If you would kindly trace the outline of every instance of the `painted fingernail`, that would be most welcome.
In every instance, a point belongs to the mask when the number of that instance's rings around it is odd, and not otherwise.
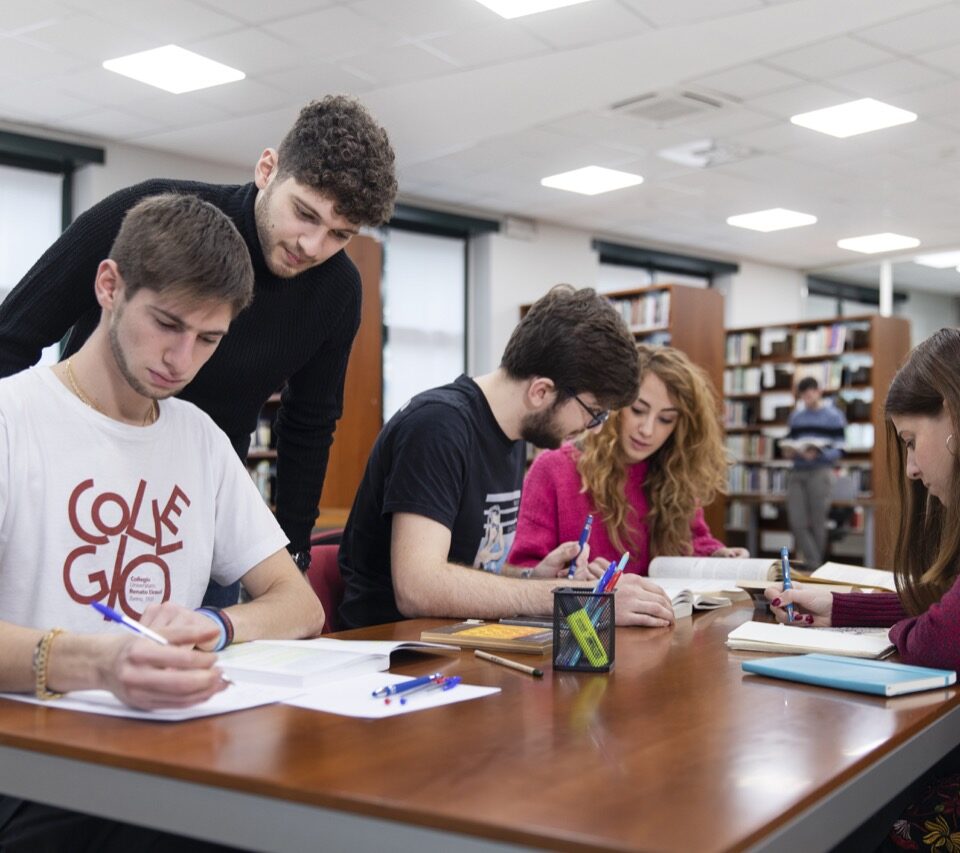
[[[772,601],[772,605],[777,607],[781,605],[781,598],[777,598]]]
[[[808,623],[813,623],[814,618],[812,615],[808,614],[804,617],[804,621]]]

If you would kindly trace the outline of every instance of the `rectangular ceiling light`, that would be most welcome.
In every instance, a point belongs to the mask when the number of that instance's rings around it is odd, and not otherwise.
[[[836,243],[839,248],[862,253],[869,254],[914,248],[921,244],[919,239],[893,233],[881,233],[851,238],[841,239]]]
[[[170,44],[165,46],[102,62],[102,66],[106,69],[175,94],[179,94],[237,81],[246,78],[243,72],[177,46]]]
[[[587,195],[596,195],[627,187],[638,185],[643,182],[643,176],[597,166],[588,166],[582,168],[546,177],[541,180],[541,186],[554,188]]]
[[[592,1],[590,0],[476,0],[483,5],[503,18],[510,19]]]
[[[949,251],[944,252],[919,255],[914,258],[914,263],[938,269],[943,269],[960,266],[960,251]]]
[[[817,217],[812,215],[781,208],[773,208],[749,213],[731,216],[727,218],[726,223],[732,226],[763,232],[769,232],[799,227],[817,223]]]
[[[791,123],[839,138],[844,138],[915,121],[918,117],[915,113],[889,105],[871,98],[866,98],[792,116]]]

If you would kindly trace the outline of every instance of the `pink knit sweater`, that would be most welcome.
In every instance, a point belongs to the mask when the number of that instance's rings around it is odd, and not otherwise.
[[[575,465],[580,451],[568,444],[557,450],[543,452],[535,460],[524,481],[516,534],[508,560],[511,565],[534,566],[561,543],[578,540],[587,514],[593,513],[595,518],[589,542],[591,559],[599,556],[614,562],[622,556],[610,542],[604,523],[587,494],[581,493],[581,481]],[[643,486],[647,465],[646,461],[630,465],[625,486],[626,498],[637,514],[631,520],[637,529],[638,545],[631,554],[626,571],[646,575],[650,560],[646,520],[648,505]],[[708,555],[725,545],[713,537],[699,507],[691,521],[691,542],[694,555]]]

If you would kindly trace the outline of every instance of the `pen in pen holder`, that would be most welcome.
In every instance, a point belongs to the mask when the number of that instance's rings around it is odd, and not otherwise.
[[[553,666],[555,670],[590,672],[608,672],[613,668],[615,652],[615,592],[595,593],[587,589],[568,587],[554,588],[554,619]]]

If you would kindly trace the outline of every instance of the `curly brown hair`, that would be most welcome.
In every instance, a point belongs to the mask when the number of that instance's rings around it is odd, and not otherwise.
[[[395,156],[386,132],[357,100],[338,94],[310,102],[301,111],[296,121],[281,143],[278,153],[278,174],[295,180],[333,199],[335,213],[359,225],[380,226],[390,219],[398,188],[394,166]]]
[[[718,399],[709,378],[681,352],[671,347],[653,347],[640,344],[638,348],[640,382],[650,371],[663,382],[679,413],[675,429],[663,446],[649,460],[644,486],[649,507],[645,522],[648,528],[649,553],[651,558],[660,555],[688,555],[692,553],[690,524],[698,505],[711,503],[718,493],[726,492],[729,457],[724,446]],[[625,488],[629,463],[621,445],[621,410],[613,413],[604,426],[581,440],[581,454],[577,462],[583,490],[588,494],[604,521],[611,543],[619,550],[636,550],[637,510],[627,502]]]

